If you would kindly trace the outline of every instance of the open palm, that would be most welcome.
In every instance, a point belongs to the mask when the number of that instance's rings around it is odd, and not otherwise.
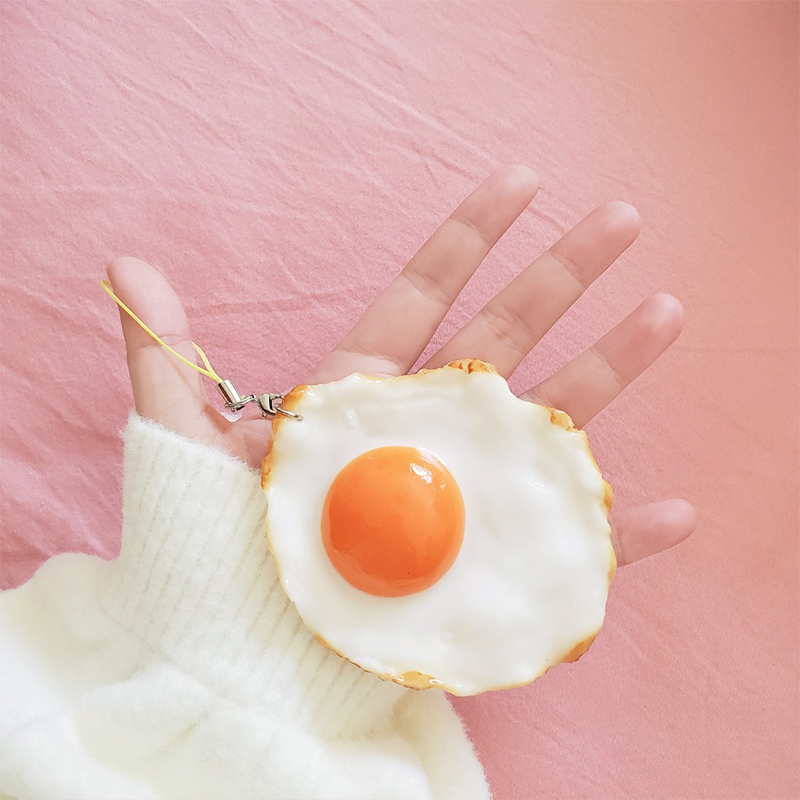
[[[403,375],[413,366],[462,288],[497,241],[532,200],[538,188],[538,177],[527,167],[508,166],[495,171],[442,224],[333,351],[326,355],[305,382],[314,383],[336,380],[354,372],[382,375]],[[456,358],[473,357],[492,363],[507,379],[527,354],[582,293],[635,239],[640,228],[636,209],[623,202],[610,202],[595,209],[553,246],[538,257],[439,350],[424,366],[437,368]],[[521,397],[567,411],[579,428],[585,425],[661,355],[677,337],[682,326],[683,308],[676,298],[661,294],[650,297],[597,343]],[[121,314],[136,412],[182,435],[216,447],[258,467],[266,451],[270,423],[263,419],[244,419],[231,423],[208,403],[199,375],[182,365],[125,315]],[[125,257],[112,262],[107,270],[116,294],[172,347],[190,360],[195,358],[185,312],[177,295],[159,272],[140,260]],[[665,500],[611,514],[616,559],[623,565],[665,549],[688,537],[695,525],[695,510],[683,500]]]

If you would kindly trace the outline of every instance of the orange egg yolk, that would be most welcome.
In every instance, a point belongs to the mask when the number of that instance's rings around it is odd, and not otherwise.
[[[447,468],[432,454],[407,446],[388,446],[365,452],[343,468],[331,485],[324,504],[321,527],[325,549],[334,567],[355,588],[376,596],[397,597],[422,591],[437,582],[453,564],[463,541],[464,525],[464,507],[461,492]]]

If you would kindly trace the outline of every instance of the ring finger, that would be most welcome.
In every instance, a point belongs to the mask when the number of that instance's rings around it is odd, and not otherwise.
[[[675,341],[681,330],[683,322],[683,307],[677,299],[667,294],[657,294],[647,299],[627,317],[591,347],[568,363],[549,378],[522,395],[526,399],[563,410],[570,414],[576,426],[582,427],[612,401],[637,377],[643,372]]]

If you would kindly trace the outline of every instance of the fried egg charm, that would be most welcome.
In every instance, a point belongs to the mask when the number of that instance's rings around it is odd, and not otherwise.
[[[574,660],[587,650],[602,625],[608,590],[616,567],[608,520],[612,495],[591,454],[585,437],[564,413],[518,399],[490,364],[466,359],[444,367],[397,378],[378,378],[357,374],[329,384],[297,387],[285,397],[282,407],[302,415],[302,421],[275,419],[271,448],[263,464],[262,483],[268,498],[267,537],[285,590],[308,628],[322,644],[365,670],[412,688],[439,687],[459,696],[527,684],[558,662]]]

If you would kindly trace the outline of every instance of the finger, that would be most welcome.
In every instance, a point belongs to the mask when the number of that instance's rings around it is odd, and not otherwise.
[[[403,374],[414,364],[459,293],[493,246],[532,200],[538,188],[538,178],[531,169],[521,166],[506,166],[494,172],[470,195],[436,231],[396,278],[371,305],[353,329],[321,363],[314,375],[313,381],[333,380],[356,371],[386,374]]]
[[[593,346],[567,364],[548,379],[524,394],[522,398],[567,411],[577,427],[582,427],[621,393],[630,383],[650,366],[677,338],[683,326],[683,307],[677,299],[667,294],[658,294],[649,298]]]
[[[532,348],[596,278],[618,258],[636,238],[640,228],[638,212],[626,202],[615,201],[603,205],[593,211],[551,248],[540,256],[495,297],[427,363],[425,367],[437,367],[459,358],[479,358],[494,364],[501,374],[508,377]]]
[[[184,365],[154,340],[129,316],[120,309],[122,328],[126,344],[128,364],[136,409],[139,415],[154,420],[174,430],[173,417],[182,416],[191,417],[205,407],[205,396],[199,374]],[[192,345],[186,316],[181,302],[164,277],[147,263],[135,258],[121,257],[113,261],[107,268],[108,275],[115,292],[126,305],[170,346],[194,363],[196,356]]]
[[[610,519],[612,530],[612,541],[619,566],[632,563],[670,548],[684,540],[693,532],[696,526],[696,512],[692,505],[681,499],[669,499],[612,513]]]

